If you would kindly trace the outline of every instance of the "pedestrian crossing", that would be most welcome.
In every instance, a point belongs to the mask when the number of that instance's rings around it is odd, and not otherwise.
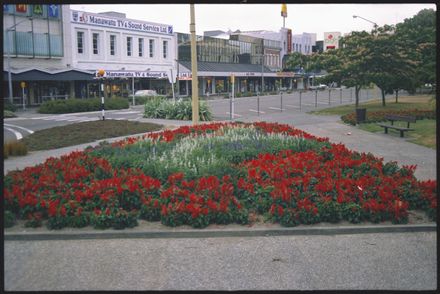
[[[101,115],[97,115],[93,117],[86,116],[70,115],[53,115],[55,116],[51,116],[33,117],[29,119],[36,120],[40,120],[60,122],[86,122],[102,120],[102,116]],[[110,117],[106,116],[105,119],[108,120],[139,120],[143,115],[142,113],[134,111],[129,111],[131,112],[114,112],[110,114],[114,115],[135,114],[137,114],[137,117],[128,119],[129,118],[123,117]]]

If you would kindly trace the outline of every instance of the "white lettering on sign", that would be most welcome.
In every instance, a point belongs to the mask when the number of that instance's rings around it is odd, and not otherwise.
[[[156,72],[150,71],[146,72],[136,71],[105,71],[104,75],[101,77],[106,78],[128,78],[132,77],[139,78],[156,78],[158,79],[167,78],[168,76],[166,72]],[[95,72],[95,77],[100,77],[97,70],[96,74]]]
[[[71,21],[75,23],[79,23],[86,24],[116,28],[124,29],[136,31],[156,33],[162,34],[173,35],[173,27],[169,25],[165,25],[148,23],[129,20],[113,19],[114,18],[105,17],[83,12],[77,11],[72,11],[71,17]]]

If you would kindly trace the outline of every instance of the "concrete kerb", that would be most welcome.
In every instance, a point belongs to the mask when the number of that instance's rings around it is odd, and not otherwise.
[[[258,228],[228,229],[215,230],[211,229],[181,229],[169,231],[139,231],[133,232],[128,229],[121,231],[114,230],[93,232],[64,232],[42,233],[4,233],[4,241],[32,241],[57,240],[105,239],[141,239],[164,238],[198,238],[233,237],[261,237],[280,236],[323,235],[356,234],[381,233],[401,233],[424,232],[432,232],[437,230],[436,224],[418,224],[416,225],[370,225],[350,226],[316,227],[270,228],[272,229]]]

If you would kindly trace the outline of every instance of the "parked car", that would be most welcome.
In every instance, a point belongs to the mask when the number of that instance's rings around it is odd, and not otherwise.
[[[135,92],[135,97],[144,96],[156,96],[158,95],[156,91],[154,90],[139,90]]]
[[[324,84],[320,84],[318,85],[310,86],[309,89],[312,90],[325,90],[327,87],[328,86]]]

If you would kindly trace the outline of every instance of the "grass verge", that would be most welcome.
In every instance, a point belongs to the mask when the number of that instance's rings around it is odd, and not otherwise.
[[[65,147],[92,142],[97,140],[135,134],[160,130],[164,127],[158,124],[127,121],[111,120],[107,120],[103,121],[84,122],[51,128],[38,131],[20,140],[28,147],[29,151],[43,150],[47,150]]]
[[[381,99],[374,100],[359,104],[359,108],[366,108],[367,112],[372,111],[403,110],[407,109],[430,110],[435,110],[435,106],[432,102],[432,95],[418,95],[416,96],[403,96],[398,98],[399,103],[395,103],[395,98],[386,99],[386,106],[383,108]],[[355,107],[353,103],[350,105],[346,105],[329,108],[308,112],[312,114],[323,115],[343,115],[348,114],[354,112]]]
[[[423,120],[416,120],[418,121],[410,126],[414,129],[414,131],[406,132],[404,136],[409,139],[407,140],[416,144],[435,149],[436,147],[436,120],[425,119]],[[359,124],[359,128],[363,130],[375,133],[384,133],[383,128],[379,126],[375,123],[366,123],[364,124]],[[390,129],[388,131],[388,135],[398,137],[400,136],[400,132],[396,130]],[[406,127],[406,122],[395,122],[395,125]]]

